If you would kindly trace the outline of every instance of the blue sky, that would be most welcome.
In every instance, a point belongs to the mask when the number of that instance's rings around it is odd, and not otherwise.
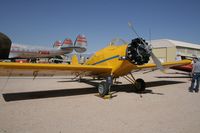
[[[88,42],[88,52],[92,52],[104,47],[114,38],[119,37],[129,42],[131,39],[136,37],[128,27],[128,21],[132,21],[135,28],[138,33],[147,40],[150,38],[149,31],[151,31],[151,39],[163,39],[163,38],[189,42],[197,44],[200,44],[200,0],[1,0],[0,7],[1,16],[0,23],[0,31],[6,34],[11,38],[13,42],[17,43],[47,46],[52,47],[52,43],[56,40],[64,40],[67,36],[74,40],[79,33],[86,35]]]

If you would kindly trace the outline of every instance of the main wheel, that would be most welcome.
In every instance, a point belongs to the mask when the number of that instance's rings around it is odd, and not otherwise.
[[[136,91],[138,92],[145,91],[146,85],[144,80],[139,78],[139,80],[138,78],[135,82]]]
[[[98,91],[100,96],[103,97],[108,94],[110,85],[109,85],[104,81],[102,81],[98,86]]]
[[[52,62],[59,64],[57,63],[62,63],[63,61],[62,62],[63,58],[60,56],[55,56],[54,61]]]

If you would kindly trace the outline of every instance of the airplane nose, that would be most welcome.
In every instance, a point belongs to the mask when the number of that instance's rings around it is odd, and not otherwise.
[[[0,32],[0,59],[7,59],[9,56],[11,46],[12,42],[8,36]]]
[[[148,62],[150,59],[150,53],[146,50],[146,46],[149,44],[143,39],[144,40],[140,40],[143,38],[135,38],[137,39],[133,39],[131,43],[128,44],[127,49],[126,58],[132,63],[136,65],[142,65],[148,63]],[[145,43],[147,44],[143,44],[143,42]]]

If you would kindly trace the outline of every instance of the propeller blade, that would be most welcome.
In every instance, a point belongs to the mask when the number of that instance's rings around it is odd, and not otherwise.
[[[150,53],[150,54],[154,63],[156,64],[157,68],[161,70],[162,71],[164,71],[164,69],[162,65],[161,64],[160,60],[155,56],[153,52]]]
[[[146,44],[137,33],[133,26],[131,22],[128,22],[128,25],[133,32],[134,34],[135,32],[136,36],[139,36],[138,37],[145,46],[146,51],[149,53],[150,53],[151,56],[154,63],[156,64],[157,68],[158,69],[159,69],[163,72],[164,72],[164,68],[161,64],[160,60],[156,57],[152,51],[151,46],[151,44],[149,45]]]
[[[140,36],[138,35],[131,22],[128,22],[128,25],[129,27],[138,38],[140,38]]]

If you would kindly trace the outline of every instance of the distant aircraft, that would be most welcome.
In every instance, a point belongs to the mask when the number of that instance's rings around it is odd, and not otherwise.
[[[186,72],[192,72],[193,66],[192,62],[191,64],[184,65],[178,66],[174,66],[170,68],[172,69]],[[190,56],[180,55],[176,56],[179,58],[176,60],[181,60],[188,59],[192,61],[192,59],[196,57],[196,55]]]
[[[86,37],[83,35],[78,35],[76,39],[74,44],[74,48],[77,53],[82,53],[86,51],[87,41]]]
[[[62,59],[61,55],[72,53],[73,49],[77,52],[80,53],[82,53],[86,51],[87,41],[85,36],[83,35],[78,35],[74,44],[70,38],[66,38],[63,42],[59,41],[57,41],[53,44],[53,48],[45,48],[33,46],[24,45],[16,44],[11,44],[11,42],[9,38],[5,35],[2,33],[0,33],[0,51],[4,51],[0,53],[0,59],[9,59],[13,60],[18,59],[27,59],[34,60],[38,58],[55,58]]]
[[[188,65],[176,66],[171,67],[171,69],[178,70],[186,72],[192,72],[193,65],[191,64],[186,64]]]

